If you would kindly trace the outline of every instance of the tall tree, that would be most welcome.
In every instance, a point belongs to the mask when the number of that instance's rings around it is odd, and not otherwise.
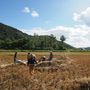
[[[66,39],[64,35],[63,34],[60,38],[61,42],[61,45],[62,49],[66,48],[64,46],[64,42]]]

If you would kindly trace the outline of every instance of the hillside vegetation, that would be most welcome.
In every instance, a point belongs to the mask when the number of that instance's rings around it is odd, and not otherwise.
[[[45,35],[42,36],[41,34],[40,36],[36,34],[32,36],[22,32],[19,30],[10,26],[0,23],[0,49],[19,49],[24,50],[22,49],[26,50],[30,49],[35,50],[63,50],[67,49],[71,49],[75,48],[73,47],[68,44],[64,43],[63,47],[60,40],[59,42],[53,34],[49,35],[51,36]]]

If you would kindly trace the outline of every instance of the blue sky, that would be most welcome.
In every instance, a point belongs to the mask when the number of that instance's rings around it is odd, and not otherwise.
[[[75,24],[72,19],[73,13],[80,10],[81,9],[82,9],[87,6],[90,5],[90,1],[88,0],[78,0],[78,2],[75,0],[2,0],[0,4],[0,21],[13,26],[17,28],[22,28],[29,29],[34,27],[38,27],[51,28],[56,26],[59,25],[71,26]],[[35,10],[39,15],[39,17],[33,17],[28,13],[24,13],[21,11],[25,8],[23,7],[27,7],[31,9],[31,8]]]
[[[76,30],[75,34],[77,32],[76,28],[81,28],[81,25],[84,29],[83,31],[87,28],[89,28],[90,27],[86,25],[86,19],[89,20],[86,18],[85,17],[81,23],[79,19],[81,19],[83,18],[81,16],[85,16],[81,13],[86,10],[88,12],[90,11],[86,9],[90,7],[90,0],[0,0],[0,22],[4,23],[17,28],[22,30],[22,31],[27,33],[32,34],[35,32],[39,34],[39,31],[41,35],[42,34],[46,33],[47,34],[46,32],[51,31],[50,34],[55,32],[52,33],[52,30],[57,30],[54,28],[61,27],[59,26],[64,27],[62,32],[61,34],[65,34],[66,36],[67,37],[67,41],[66,42],[71,44],[72,45],[77,47],[80,46],[82,47],[89,46],[88,44],[82,45],[83,44],[78,45],[78,41],[76,45],[75,42],[74,40],[72,44],[70,37],[66,35],[67,30],[64,32],[65,28],[71,28]],[[55,37],[59,38],[60,34]],[[56,33],[59,33],[62,30],[60,30]],[[87,37],[87,39],[90,39],[90,37]],[[72,38],[76,36],[72,36],[71,34]],[[84,25],[86,28],[83,27]],[[81,37],[84,38],[84,36]],[[81,15],[80,17],[78,16]],[[79,39],[81,38],[80,36]],[[74,31],[73,29],[72,31]],[[73,38],[75,39],[77,38]]]

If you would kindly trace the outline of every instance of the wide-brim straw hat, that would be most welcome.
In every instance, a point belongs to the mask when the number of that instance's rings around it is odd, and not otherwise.
[[[31,55],[36,58],[36,55],[34,54]]]
[[[46,58],[46,56],[43,56],[43,58]]]

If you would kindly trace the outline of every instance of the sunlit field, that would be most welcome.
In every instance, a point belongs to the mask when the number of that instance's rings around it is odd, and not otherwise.
[[[33,75],[32,76],[29,74],[29,70],[28,66],[24,65],[12,65],[7,67],[1,68],[0,69],[0,90],[90,90],[90,56],[90,52],[53,52],[54,56],[51,68],[47,69],[45,65],[47,65],[44,63],[40,66],[39,64],[36,68],[35,66],[35,71]],[[0,52],[0,65],[13,63],[14,52]],[[36,55],[37,61],[43,56],[49,57],[49,52],[30,52]],[[18,52],[17,57],[17,59],[26,60],[27,58],[27,53],[29,52]]]

